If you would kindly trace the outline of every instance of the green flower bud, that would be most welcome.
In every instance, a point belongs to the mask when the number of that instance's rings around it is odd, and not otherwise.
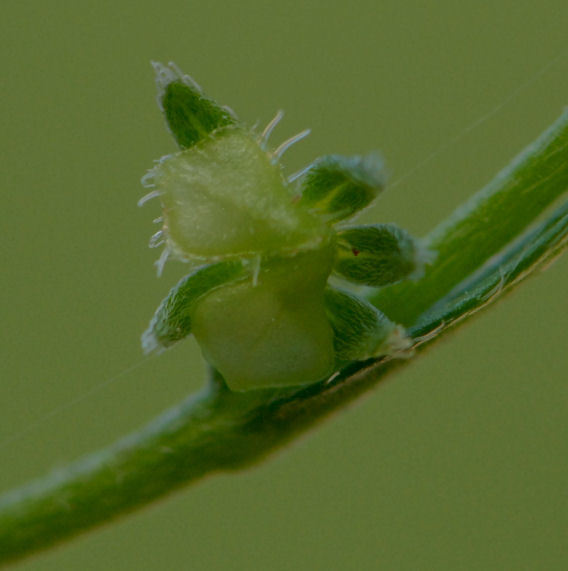
[[[302,192],[300,204],[306,207],[323,218],[326,222],[333,222],[349,218],[370,204],[384,187],[385,181],[385,174],[382,159],[375,152],[364,156],[344,157],[337,155],[325,156],[315,161],[306,172],[302,179]]]
[[[432,260],[432,254],[428,251],[406,231],[393,224],[378,224],[352,227],[337,232],[336,259],[333,269],[334,273],[354,283],[372,286],[383,286],[397,282],[404,279],[415,279],[423,273],[424,265]]]
[[[163,227],[151,239],[150,246],[166,245],[157,263],[159,272],[170,254],[186,262],[203,264],[178,283],[159,306],[141,340],[146,352],[164,349],[193,333],[207,361],[222,374],[232,391],[309,384],[323,379],[348,362],[383,355],[400,355],[410,346],[403,330],[362,298],[327,286],[331,272],[359,284],[384,285],[419,273],[428,256],[406,232],[390,225],[362,226],[335,231],[334,223],[349,218],[368,205],[383,188],[385,178],[381,160],[375,153],[362,157],[326,156],[314,162],[301,176],[299,197],[294,177],[285,180],[279,161],[285,150],[308,133],[304,131],[270,151],[267,140],[283,113],[279,112],[260,135],[238,123],[233,113],[205,96],[191,78],[182,74],[174,65],[155,64],[159,92],[158,100],[170,130],[183,150],[163,158],[143,179],[143,184],[152,189],[138,204],[155,197],[160,199],[163,214],[157,220]]]
[[[339,365],[346,362],[361,360],[384,355],[401,355],[411,346],[403,327],[392,322],[375,307],[368,302],[350,293],[328,286],[325,291],[325,304],[328,317],[334,331],[334,345],[336,357]]]
[[[179,146],[183,149],[188,148],[204,138],[217,129],[236,124],[236,116],[227,108],[219,106],[215,101],[204,95],[200,88],[189,76],[184,74],[172,63],[167,67],[158,62],[152,62],[156,75],[156,81],[158,88],[158,103],[164,114],[168,127]]]
[[[190,334],[192,329],[191,315],[198,301],[206,294],[227,283],[246,278],[249,274],[240,260],[217,263],[200,267],[179,281],[162,302],[156,311],[147,329],[142,336],[142,346],[145,353],[167,348]]]

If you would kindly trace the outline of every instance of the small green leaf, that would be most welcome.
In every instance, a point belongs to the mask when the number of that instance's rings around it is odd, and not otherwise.
[[[236,124],[236,119],[228,108],[224,108],[202,93],[200,87],[188,76],[184,74],[172,63],[167,67],[157,61],[152,63],[156,73],[156,81],[158,88],[158,102],[164,114],[168,127],[179,146],[183,149],[188,148],[206,137],[216,129]]]
[[[302,195],[299,203],[323,217],[326,221],[331,222],[349,218],[372,202],[385,185],[385,173],[381,157],[374,152],[364,156],[345,157],[337,155],[324,156],[314,162],[307,171],[302,180]]]
[[[334,346],[337,359],[339,363],[362,360],[382,355],[401,354],[410,347],[410,341],[406,336],[403,328],[389,320],[386,316],[375,307],[363,299],[345,291],[328,286],[325,291],[325,302],[327,314],[334,331]]]
[[[242,261],[228,261],[200,267],[185,277],[173,287],[157,309],[147,329],[142,336],[142,347],[146,354],[158,349],[164,349],[189,335],[192,329],[191,314],[198,300],[211,291],[223,285],[245,277],[247,273]]]
[[[430,262],[434,256],[406,231],[393,224],[374,224],[376,225],[354,226],[338,232],[336,249],[337,255],[334,268],[336,274],[353,282],[376,287],[394,283],[408,278],[415,279],[422,275],[425,263]]]

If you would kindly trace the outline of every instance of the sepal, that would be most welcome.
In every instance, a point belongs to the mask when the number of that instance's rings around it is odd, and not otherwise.
[[[337,155],[330,155],[319,158],[308,168],[302,178],[301,198],[298,203],[324,218],[325,222],[334,222],[352,217],[356,213],[370,204],[384,187],[386,178],[383,162],[380,156],[374,152],[364,156],[345,157]]]
[[[181,149],[189,148],[206,137],[212,132],[220,128],[236,124],[237,120],[230,109],[218,105],[215,101],[204,94],[198,84],[187,75],[182,73],[172,62],[165,66],[158,62],[152,62],[156,75],[156,81],[158,89],[158,103],[163,113],[169,129]]]
[[[237,281],[248,275],[244,265],[241,261],[226,261],[218,263],[199,267],[193,272],[183,278],[173,287],[157,309],[147,329],[142,336],[142,346],[145,353],[150,353],[156,350],[164,350],[192,333],[192,321],[191,316],[197,302],[206,294],[223,285]]]
[[[343,290],[328,286],[325,291],[325,301],[326,311],[334,332],[334,349],[338,364],[354,361],[359,361],[384,355],[395,355],[400,356],[410,348],[410,342],[402,326],[394,323],[374,306],[365,300]]]
[[[353,226],[337,232],[336,251],[336,258],[334,266],[334,273],[354,283],[377,287],[395,283],[404,279],[416,279],[423,274],[425,264],[432,262],[433,254],[424,247],[420,241],[414,238],[406,231],[393,224],[376,224],[372,225]]]

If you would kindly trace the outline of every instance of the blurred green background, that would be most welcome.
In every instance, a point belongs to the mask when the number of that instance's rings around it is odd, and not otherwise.
[[[567,1],[432,2],[408,1],[181,2],[52,2],[4,0],[0,35],[2,46],[2,310],[0,403],[0,489],[7,489],[106,444],[142,424],[201,385],[202,365],[198,349],[189,342],[145,363],[68,409],[64,405],[141,359],[139,336],[159,301],[185,270],[174,261],[158,280],[152,265],[158,251],[145,248],[159,205],[135,206],[143,191],[138,180],[157,158],[175,150],[156,106],[150,59],[174,60],[217,99],[230,105],[246,122],[264,124],[282,107],[288,114],[273,136],[275,143],[309,126],[313,134],[286,154],[290,173],[325,152],[352,153],[381,149],[394,182],[412,172],[382,198],[366,220],[394,221],[420,236],[488,180],[557,117],[568,101],[568,51],[485,123],[456,142],[451,139],[498,104],[566,48]],[[240,475],[216,476],[147,509],[19,566],[26,570],[293,570],[435,570],[568,569],[568,300],[568,261],[568,256],[360,402],[267,462]],[[415,172],[414,167],[443,145],[443,151]],[[37,426],[35,421],[59,407],[59,411]]]

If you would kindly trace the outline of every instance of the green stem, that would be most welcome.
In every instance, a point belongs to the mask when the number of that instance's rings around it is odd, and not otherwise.
[[[7,563],[57,543],[144,505],[206,475],[221,471],[234,470],[259,460],[378,383],[394,370],[407,365],[411,360],[384,359],[354,363],[331,381],[317,383],[301,389],[251,391],[244,393],[231,393],[214,373],[204,390],[161,416],[139,431],[42,479],[6,494],[0,500],[0,563]],[[527,276],[560,253],[568,245],[568,201],[535,225],[547,206],[568,190],[568,113],[564,113],[557,122],[490,185],[431,233],[429,239],[438,252],[438,258],[429,272],[418,282],[383,291],[375,298],[380,307],[403,308],[395,316],[402,315],[419,353],[450,328],[496,300]]]
[[[427,245],[438,254],[437,259],[427,270],[423,278],[415,282],[408,281],[382,289],[371,300],[394,321],[410,326],[417,315],[424,311],[469,275],[475,269],[503,249],[532,223],[568,188],[568,109],[559,119],[502,171],[484,188],[473,196],[427,237]]]

